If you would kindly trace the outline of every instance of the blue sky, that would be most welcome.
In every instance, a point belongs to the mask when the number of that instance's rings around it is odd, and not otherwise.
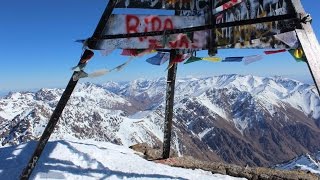
[[[83,39],[91,36],[98,22],[107,2],[100,0],[31,0],[25,1],[12,0],[8,1],[2,1],[0,7],[0,35],[1,39],[0,48],[0,78],[0,92],[23,90],[33,90],[45,87],[66,87],[72,73],[70,68],[77,64],[81,53],[81,44],[73,42],[78,39]],[[280,75],[295,78],[312,84],[311,76],[305,63],[296,63],[288,53],[281,54],[266,56],[262,61],[246,66],[241,63],[221,63],[199,62],[186,65],[182,64],[178,66],[178,76],[208,76],[233,73],[240,74],[248,74],[264,76],[269,76]],[[150,56],[134,59],[122,72],[113,72],[105,76],[93,79],[85,79],[80,81],[83,82],[87,81],[97,83],[102,83],[108,81],[122,81],[140,78],[154,78],[166,76],[166,65],[160,66],[153,66],[144,61]],[[87,67],[86,71],[90,72],[104,68],[111,68],[120,64],[126,61],[127,57],[120,56],[120,51],[118,50],[108,56],[102,56],[98,51]],[[301,0],[307,12],[311,14],[313,18],[313,26],[318,38],[320,37],[320,3],[312,0]],[[264,50],[236,50],[220,50],[217,56],[237,56],[262,54]],[[206,52],[201,52],[200,55],[206,55]]]

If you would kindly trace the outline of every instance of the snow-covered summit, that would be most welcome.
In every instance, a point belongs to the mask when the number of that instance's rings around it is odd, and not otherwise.
[[[132,150],[125,147],[103,142],[97,142],[90,140],[73,140],[69,141],[63,140],[57,141],[50,141],[47,145],[32,174],[31,179],[89,179],[174,179],[207,179],[224,180],[243,179],[241,178],[235,178],[230,176],[217,174],[197,169],[194,170],[190,169],[177,168],[145,160],[139,156]],[[36,142],[29,142],[18,146],[4,147],[0,148],[0,175],[1,179],[18,179],[23,169],[26,165],[35,147]]]

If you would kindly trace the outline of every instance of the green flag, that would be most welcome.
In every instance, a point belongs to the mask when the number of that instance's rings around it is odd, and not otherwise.
[[[202,58],[196,57],[195,56],[191,56],[184,64],[186,64],[198,61],[202,60]]]
[[[296,49],[290,49],[289,52],[294,58],[297,62],[305,62],[307,61],[306,57],[302,48],[298,48]]]

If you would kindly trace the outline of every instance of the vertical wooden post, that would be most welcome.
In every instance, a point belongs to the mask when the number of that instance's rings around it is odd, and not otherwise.
[[[39,141],[35,150],[26,167],[23,171],[20,176],[20,179],[25,180],[29,179],[29,178],[45,147],[50,137],[53,132],[56,125],[74,89],[78,81],[74,81],[72,77],[78,72],[74,72],[71,78],[56,107]],[[108,4],[98,24],[92,37],[92,39],[96,39],[100,38],[103,34],[104,29],[107,22],[117,2],[116,0],[109,0]],[[79,65],[83,62],[81,62],[82,56],[78,64]],[[97,42],[93,42],[94,45]]]
[[[164,131],[163,150],[163,157],[164,159],[169,158],[170,154],[170,148],[172,128],[173,108],[174,102],[174,98],[175,82],[177,70],[177,63],[174,63],[172,67],[168,70],[167,82],[166,95],[166,107],[165,112]],[[168,63],[172,63],[176,55],[176,51],[175,50],[171,50],[170,55],[170,62]]]
[[[215,0],[210,0],[209,3],[209,8],[207,20],[208,20],[208,24],[212,25],[213,27],[214,28],[209,31],[210,32],[208,40],[208,55],[211,56],[215,56],[217,54],[216,39],[216,27],[215,29],[216,21],[215,16],[213,14],[213,10],[215,7]]]
[[[302,27],[303,29],[302,30],[298,29],[296,31],[297,35],[307,59],[307,63],[313,79],[315,83],[319,96],[320,94],[320,58],[319,60],[320,54],[320,48],[319,43],[315,35],[312,27],[310,22],[301,22]],[[297,13],[299,13],[302,17],[306,15],[307,15],[300,1],[301,0],[292,0],[294,6]]]

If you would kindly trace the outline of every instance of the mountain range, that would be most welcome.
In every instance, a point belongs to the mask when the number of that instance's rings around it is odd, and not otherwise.
[[[240,165],[259,166],[269,166],[289,160],[305,153],[314,153],[320,150],[320,99],[314,85],[305,84],[295,80],[279,77],[260,77],[248,75],[238,75],[232,74],[203,78],[181,78],[176,80],[172,141],[171,147],[176,150],[179,155],[191,155],[196,158],[211,161],[221,161]],[[108,82],[104,84],[96,84],[86,83],[78,85],[67,105],[51,138],[58,139],[73,137],[80,139],[93,139],[97,141],[105,141],[126,146],[144,142],[154,147],[160,147],[163,136],[166,82],[165,77],[153,80],[140,79],[128,82]],[[19,92],[11,93],[0,99],[0,139],[2,146],[15,145],[39,138],[59,99],[64,89],[41,89],[36,92]]]

